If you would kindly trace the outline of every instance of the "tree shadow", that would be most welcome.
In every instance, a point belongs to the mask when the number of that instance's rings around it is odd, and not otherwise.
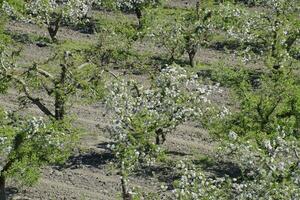
[[[112,145],[116,144],[113,142],[112,142],[103,142],[99,144],[98,143],[97,148],[103,149],[109,151],[110,151],[110,148],[107,146]]]
[[[201,69],[196,72],[196,73],[199,78],[208,79],[212,79],[213,71],[212,69]]]
[[[265,50],[265,44],[263,43],[258,42],[256,43],[250,42],[246,43],[243,45],[240,44],[239,41],[233,40],[226,40],[222,41],[218,41],[213,43],[208,47],[214,50],[220,51],[224,51],[228,50],[230,51],[241,50],[245,50],[246,47],[251,47],[251,50],[256,54],[261,54],[259,53],[263,50]]]
[[[168,187],[168,189],[172,189],[172,183],[180,177],[176,172],[172,166],[168,166],[164,165],[165,166],[158,165],[154,165],[156,166],[143,166],[139,168],[139,169],[135,171],[135,175],[136,177],[149,178],[155,177],[157,178],[159,182],[161,182],[165,183]]]
[[[24,44],[35,44],[39,47],[46,47],[50,45],[51,44],[51,40],[49,38],[41,36],[35,35],[26,34],[22,33],[15,33],[7,31],[6,34],[7,34],[15,41]]]
[[[242,172],[240,168],[234,163],[226,161],[216,161],[206,158],[205,158],[198,160],[194,160],[193,163],[198,166],[199,166],[204,170],[210,173],[214,176],[219,177],[223,177],[228,176],[232,178],[237,178],[241,176],[242,174]]]
[[[82,166],[90,168],[101,168],[106,164],[110,162],[114,159],[114,156],[108,147],[107,148],[108,144],[112,144],[114,143],[104,142],[97,145],[97,148],[102,149],[98,151],[93,150],[89,152],[80,153],[77,155],[71,156],[66,163],[66,164],[59,166],[56,167],[59,169],[76,169],[82,167]]]
[[[82,154],[70,157],[69,159],[64,166],[59,166],[62,168],[76,169],[81,167],[84,166],[90,168],[100,168],[104,165],[108,163],[113,160],[114,157],[112,153],[108,152],[104,152],[100,153],[96,152],[90,152]]]
[[[235,50],[239,48],[240,48],[240,43],[239,45],[238,41],[230,40],[227,40],[223,41],[219,41],[212,43],[209,47],[215,50],[220,51],[225,51],[226,49],[229,50]]]
[[[10,187],[6,187],[6,191],[7,197],[8,199],[12,199],[13,197],[19,193],[19,191],[17,187],[13,187],[9,186]]]
[[[190,156],[193,154],[183,152],[175,151],[167,151],[166,153],[167,155],[182,156]]]
[[[165,57],[159,56],[155,55],[157,56],[151,56],[151,58],[150,58],[152,63],[151,64],[155,66],[157,67],[155,68],[158,68],[162,66],[170,65],[174,63],[179,65],[182,66],[188,66],[189,64],[190,63],[186,60],[182,59],[176,59],[170,60],[170,59]]]

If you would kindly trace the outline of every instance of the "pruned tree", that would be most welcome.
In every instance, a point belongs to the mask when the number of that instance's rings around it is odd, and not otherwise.
[[[168,63],[171,64],[182,56],[184,52],[184,44],[185,40],[184,38],[184,34],[183,15],[177,13],[173,13],[169,14],[164,12],[164,9],[160,8],[156,8],[158,9],[153,9],[149,10],[145,18],[145,26],[148,28],[145,28],[146,34],[145,34],[150,40],[154,41],[157,46],[166,52],[166,55]]]
[[[168,13],[162,9],[155,9],[150,11],[145,21],[148,21],[147,28],[147,34],[157,45],[167,51],[169,63],[171,63],[179,59],[186,53],[187,53],[190,66],[195,67],[195,57],[200,47],[207,47],[209,44],[212,34],[211,34],[214,29],[214,24],[212,16],[214,11],[211,4],[207,3],[200,3],[198,2],[195,7],[181,12]]]
[[[94,80],[97,75],[95,66],[89,63],[84,63],[76,66],[71,52],[66,51],[61,57],[57,54],[43,63],[35,63],[29,67],[21,68],[16,65],[14,59],[5,60],[1,59],[0,78],[5,80],[18,89],[23,96],[20,97],[21,103],[24,107],[29,103],[37,106],[42,113],[51,118],[57,120],[62,120],[66,117],[67,104],[70,103],[70,98],[76,94],[82,94],[83,96],[87,95],[92,98],[102,94],[101,85],[102,83],[100,79]],[[60,60],[60,64],[52,69],[52,72],[46,70],[41,67],[56,59]],[[52,103],[47,105],[41,96],[47,95],[49,99],[53,99]],[[40,95],[36,95],[36,91],[40,91]],[[89,67],[89,71],[85,69]]]

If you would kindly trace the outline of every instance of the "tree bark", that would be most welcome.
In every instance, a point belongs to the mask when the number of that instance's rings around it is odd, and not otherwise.
[[[48,31],[51,38],[52,42],[56,42],[57,41],[56,37],[57,33],[58,32],[62,17],[61,15],[54,17],[53,16],[54,20],[49,23],[48,27]]]
[[[166,133],[163,132],[163,129],[160,128],[155,131],[156,135],[156,145],[158,145],[163,144],[166,140]],[[161,136],[161,141],[160,139]]]
[[[189,63],[191,67],[195,67],[196,63],[195,64],[195,59],[196,51],[191,51],[188,53],[189,59]]]
[[[133,198],[129,191],[128,186],[128,182],[127,182],[125,177],[126,177],[124,172],[125,168],[123,163],[122,165],[121,168],[121,178],[122,194],[123,200],[132,200]]]
[[[55,84],[56,91],[55,94],[55,119],[57,120],[61,120],[64,118],[65,114],[65,107],[66,99],[65,101],[66,96],[65,92],[66,88],[65,87],[67,75],[67,68],[66,64],[62,64],[61,67],[62,72],[61,70],[60,78],[59,82]]]
[[[0,177],[0,200],[6,200],[5,185],[5,177],[6,176],[2,175]]]
[[[123,200],[132,200],[132,195],[128,192],[128,188],[126,187],[128,187],[125,179],[123,177],[121,178],[122,190],[122,194]]]
[[[141,29],[142,27],[142,20],[141,22],[142,18],[142,13],[140,8],[136,8],[135,11],[136,17],[137,15],[138,23],[138,29]]]
[[[64,118],[65,114],[65,102],[62,96],[62,93],[61,95],[59,91],[56,95],[55,102],[55,119],[58,120],[62,120]]]
[[[59,27],[59,26],[50,25],[48,28],[48,30],[50,37],[52,41],[52,42],[56,42],[57,41],[56,37]]]

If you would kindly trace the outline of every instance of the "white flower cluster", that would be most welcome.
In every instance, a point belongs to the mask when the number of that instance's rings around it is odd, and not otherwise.
[[[300,147],[298,139],[288,136],[282,130],[270,138],[259,141],[244,141],[239,138],[236,133],[230,131],[229,135],[230,141],[228,144],[220,149],[220,155],[225,156],[240,167],[242,175],[238,178],[231,178],[227,176],[220,178],[211,178],[198,169],[184,161],[180,162],[177,167],[181,172],[181,178],[174,183],[174,191],[175,199],[226,199],[246,200],[259,199],[291,199],[295,200],[300,198]]]
[[[15,16],[16,15],[15,11],[10,5],[7,1],[3,1],[2,8],[3,11],[9,16]]]
[[[180,161],[180,162],[176,167],[177,170],[179,170],[181,176],[179,180],[175,181],[174,185],[174,189],[172,191],[174,198],[171,199],[175,199],[194,200],[203,199],[211,199],[209,200],[226,199],[226,193],[222,187],[226,186],[225,182],[225,178],[209,178],[200,170],[195,168],[195,166],[184,161]]]
[[[268,9],[263,11],[253,11],[249,12],[247,9],[243,9],[239,7],[228,4],[223,5],[219,11],[222,21],[226,22],[224,26],[230,37],[236,40],[241,45],[240,49],[235,52],[242,55],[245,62],[256,60],[261,56],[269,55],[271,51],[273,55],[280,59],[282,63],[287,62],[291,59],[289,53],[291,48],[288,44],[287,40],[294,37],[295,32],[293,23],[294,13],[300,13],[299,5],[296,1],[282,0],[268,0],[263,3],[268,6]]]
[[[26,4],[26,7],[31,17],[31,20],[37,23],[49,25],[51,22],[52,18],[54,14],[59,15],[61,15],[62,19],[65,21],[72,23],[78,23],[78,21],[87,16],[87,15],[91,8],[93,4],[99,4],[101,0],[33,0]]]
[[[25,126],[23,131],[30,134],[27,134],[27,138],[29,138],[29,139],[34,135],[41,129],[39,128],[45,128],[45,125],[42,118],[34,118],[36,117],[32,118],[28,123],[28,126]]]
[[[136,82],[132,81],[118,80],[107,87],[110,92],[107,98],[106,103],[112,112],[113,116],[113,124],[109,127],[113,138],[116,143],[113,149],[120,158],[125,158],[125,153],[127,160],[135,161],[141,158],[146,158],[148,163],[152,163],[156,159],[152,156],[147,156],[150,149],[152,153],[159,153],[161,150],[153,141],[157,131],[159,130],[165,134],[172,132],[177,126],[185,121],[194,117],[199,117],[203,113],[202,109],[206,109],[206,105],[210,103],[206,100],[211,93],[211,90],[216,88],[200,84],[196,77],[192,77],[182,68],[178,66],[168,66],[162,70],[158,76],[153,79],[150,88],[145,88]]]
[[[143,6],[154,5],[152,6],[158,5],[156,4],[160,1],[156,0],[117,0],[117,7],[122,9],[129,10],[133,10],[137,8],[142,8]]]
[[[300,156],[299,158],[300,150],[300,146],[298,140],[292,136],[288,136],[284,130],[280,130],[270,138],[265,138],[260,141],[255,139],[245,141],[240,138],[232,131],[228,134],[231,140],[226,146],[221,149],[222,154],[230,157],[240,168],[242,170],[243,178],[237,182],[232,182],[232,194],[235,199],[257,199],[261,198],[266,199],[272,199],[276,198],[283,199],[300,199]]]

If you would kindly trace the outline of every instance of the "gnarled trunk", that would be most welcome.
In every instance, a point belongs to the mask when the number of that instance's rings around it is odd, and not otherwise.
[[[199,46],[198,41],[195,41],[198,39],[193,38],[191,33],[190,35],[189,33],[189,35],[185,37],[186,43],[186,51],[189,57],[189,63],[191,67],[194,67],[195,65],[195,57],[197,53]]]
[[[48,30],[50,37],[52,41],[52,42],[56,42],[57,41],[56,37],[59,27],[57,26],[50,25],[49,27],[48,25]]]
[[[132,200],[132,195],[129,193],[127,183],[126,181],[122,176],[121,180],[122,190],[122,194],[123,200]]]
[[[61,69],[60,80],[55,85],[55,118],[56,120],[60,120],[64,119],[65,113],[66,113],[65,109],[66,99],[66,85],[65,87],[67,76],[67,65],[65,64],[61,64]]]
[[[0,177],[0,200],[6,200],[5,185],[5,177],[6,176],[2,175]]]
[[[61,14],[57,16],[55,16],[53,17],[53,21],[51,21],[48,25],[48,32],[51,38],[52,42],[56,42],[57,41],[56,36],[59,29],[59,28],[62,18]],[[56,15],[55,13],[54,15]]]

